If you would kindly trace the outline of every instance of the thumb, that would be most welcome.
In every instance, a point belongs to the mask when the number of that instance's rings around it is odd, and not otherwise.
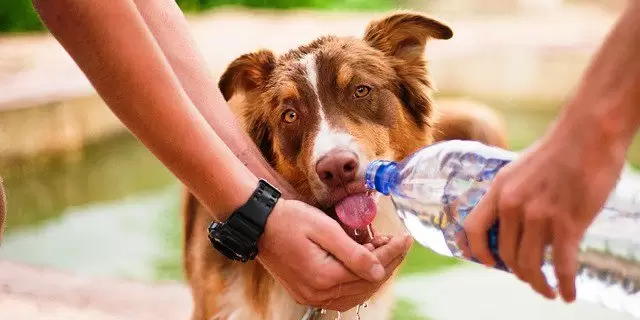
[[[344,264],[347,269],[359,276],[370,281],[379,281],[385,278],[385,269],[375,255],[364,246],[359,244],[349,237],[343,229],[339,226],[337,222],[330,220],[320,232],[314,232],[309,235],[310,239],[333,256]]]

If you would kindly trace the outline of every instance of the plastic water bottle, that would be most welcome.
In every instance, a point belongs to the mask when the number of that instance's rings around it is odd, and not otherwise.
[[[409,232],[418,243],[440,254],[465,259],[457,238],[463,235],[463,221],[486,192],[490,184],[500,169],[517,157],[517,153],[471,141],[452,140],[433,144],[416,152],[401,162],[375,160],[367,167],[365,181],[367,188],[391,196],[398,215]],[[602,210],[587,231],[581,243],[580,268],[576,281],[577,299],[590,301],[640,318],[640,193],[637,188],[640,182],[622,178],[618,183]],[[488,243],[497,263],[495,268],[505,271],[509,271],[498,255],[497,243],[499,220],[488,232]],[[556,287],[558,283],[552,268],[552,262],[549,254],[541,267],[551,287]]]

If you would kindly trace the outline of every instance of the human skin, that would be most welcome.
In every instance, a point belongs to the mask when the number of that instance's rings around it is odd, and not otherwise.
[[[501,170],[485,195],[466,220],[464,226],[472,255],[488,266],[493,266],[495,262],[488,248],[486,232],[497,219],[501,220],[498,244],[500,257],[515,274],[543,296],[553,299],[557,293],[550,287],[540,269],[546,247],[551,246],[555,273],[559,281],[559,292],[566,303],[576,300],[575,281],[578,263],[577,258],[581,238],[600,210],[617,182],[625,160],[625,155],[640,124],[640,1],[630,1],[583,76],[578,88],[565,105],[560,115],[547,133],[520,157]]]
[[[277,204],[269,218],[259,244],[258,258],[299,303],[338,310],[348,309],[368,299],[392,274],[408,250],[411,242],[408,236],[399,236],[378,243],[379,247],[361,246],[347,236],[338,223],[317,209],[303,202],[266,163],[238,125],[210,76],[206,74],[207,68],[190,35],[186,21],[173,1],[138,1],[126,0],[89,2],[78,0],[34,0],[34,6],[47,27],[78,65],[108,106],[129,129],[210,211],[213,219],[223,220],[250,197],[258,182],[257,175],[268,180],[284,191],[284,197]]]

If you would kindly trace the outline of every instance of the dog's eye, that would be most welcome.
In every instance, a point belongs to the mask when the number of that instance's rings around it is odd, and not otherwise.
[[[297,121],[298,117],[297,113],[293,110],[289,109],[290,110],[286,110],[282,115],[282,120],[287,123],[292,123],[296,121]]]
[[[365,97],[370,93],[371,89],[370,87],[363,85],[361,85],[355,88],[354,97],[357,98],[361,98]]]

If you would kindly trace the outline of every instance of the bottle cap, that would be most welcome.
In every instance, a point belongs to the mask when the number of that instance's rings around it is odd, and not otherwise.
[[[368,189],[377,191],[385,195],[388,195],[397,175],[394,169],[398,166],[396,162],[383,160],[375,160],[369,164],[365,172],[365,184]]]

